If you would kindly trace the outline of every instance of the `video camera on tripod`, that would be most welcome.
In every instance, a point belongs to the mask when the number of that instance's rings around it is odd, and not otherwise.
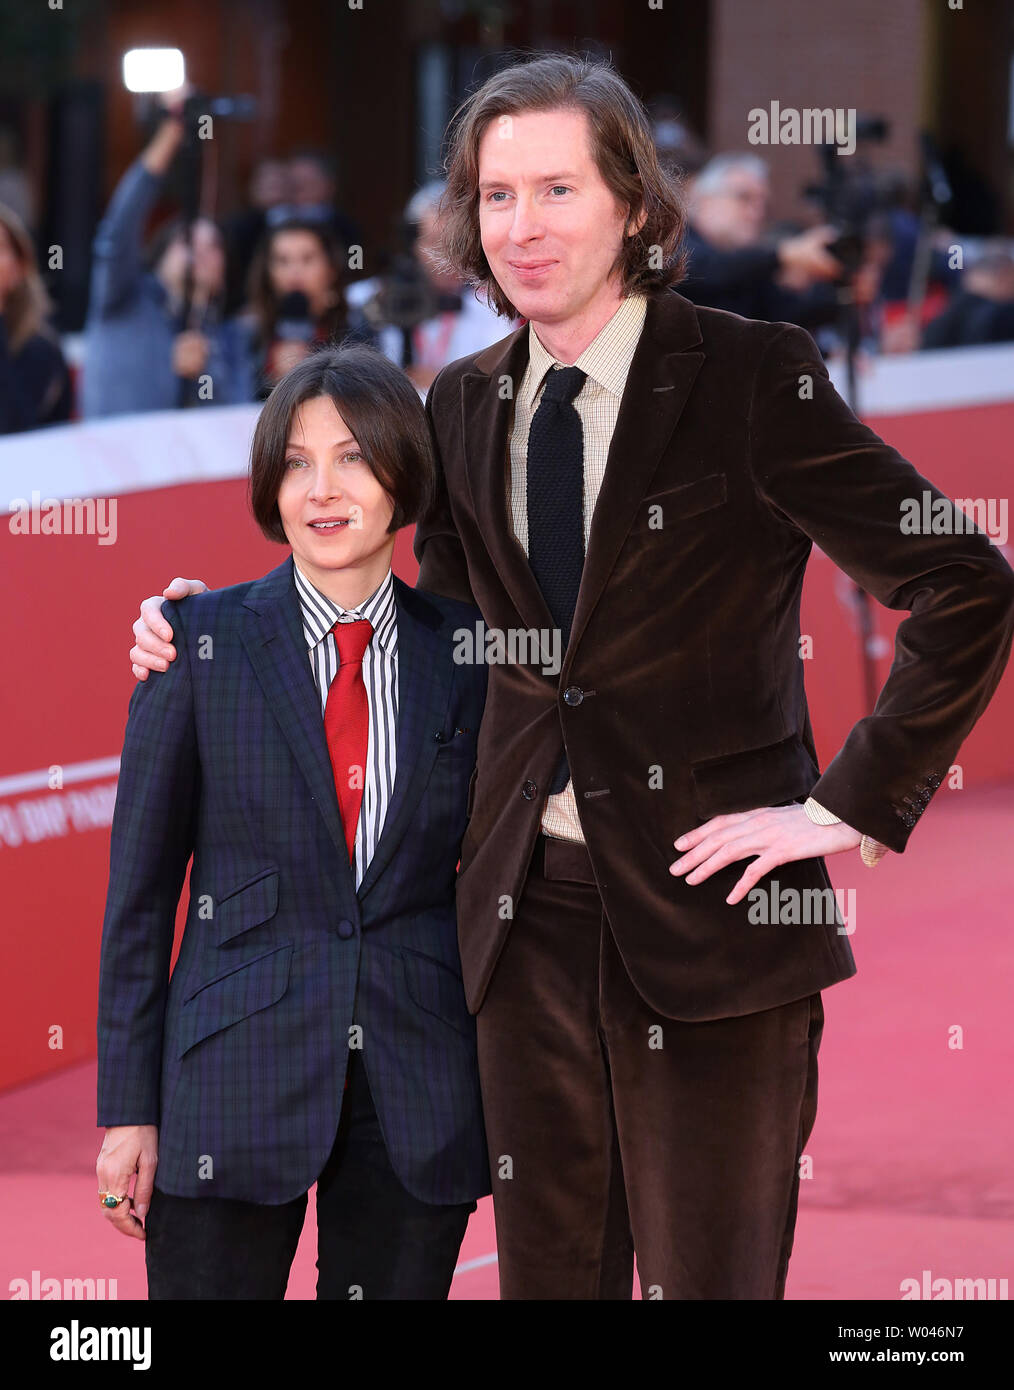
[[[361,307],[368,324],[376,331],[386,327],[398,328],[402,336],[401,367],[414,365],[413,331],[417,326],[445,312],[460,312],[463,303],[461,294],[440,291],[431,282],[415,251],[419,230],[419,224],[404,217],[399,224],[399,250],[392,256],[388,269],[380,276],[378,289]]]
[[[839,147],[833,142],[824,142],[816,147],[822,170],[821,181],[806,185],[804,193],[821,207],[826,222],[839,230],[838,238],[826,248],[843,265],[843,279],[855,272],[865,259],[871,221],[876,214],[886,210],[888,203],[872,169],[861,162],[853,165],[850,160],[839,157]],[[884,142],[889,134],[889,122],[882,116],[857,116],[855,126],[856,143]]]

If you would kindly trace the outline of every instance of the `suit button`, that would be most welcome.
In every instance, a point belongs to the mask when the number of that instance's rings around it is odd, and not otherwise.
[[[534,781],[529,779],[525,781],[522,787],[521,792],[522,797],[529,801],[534,799],[538,790],[537,785]]]
[[[584,698],[584,692],[580,687],[572,686],[566,689],[563,696],[565,702],[570,706],[577,706],[581,704]]]
[[[337,932],[340,938],[346,940],[352,938],[355,934],[355,929],[353,923],[347,919],[343,919],[338,923]]]

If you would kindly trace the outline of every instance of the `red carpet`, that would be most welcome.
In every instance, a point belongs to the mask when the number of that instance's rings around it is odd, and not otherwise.
[[[854,854],[827,861],[836,887],[856,889],[856,929],[851,939],[860,969],[857,977],[826,991],[818,1123],[808,1148],[814,1175],[804,1181],[787,1297],[795,1300],[901,1298],[903,1280],[976,1278],[1014,1281],[1014,1117],[1009,1099],[1014,1052],[1009,1013],[1014,975],[1014,787],[950,790],[939,791],[903,856],[890,856],[872,872]],[[101,1133],[94,1125],[95,1067],[88,1063],[0,1096],[0,1290],[10,1298],[12,1279],[115,1279],[118,1298],[145,1297],[143,1244],[120,1237],[106,1223],[97,1204],[94,1165]],[[488,1198],[472,1216],[451,1297],[495,1300],[497,1287],[492,1209]],[[315,1236],[312,1201],[288,1288],[290,1298],[313,1299]]]

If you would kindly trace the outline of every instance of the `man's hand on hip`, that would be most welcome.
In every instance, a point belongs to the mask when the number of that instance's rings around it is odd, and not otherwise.
[[[756,855],[725,900],[730,905],[739,902],[761,877],[780,864],[838,853],[857,848],[862,840],[862,834],[843,822],[832,825],[818,825],[811,822],[800,803],[786,806],[768,807],[717,816],[679,837],[673,844],[683,854],[669,866],[673,875],[686,875],[686,883],[699,883],[730,863]]]

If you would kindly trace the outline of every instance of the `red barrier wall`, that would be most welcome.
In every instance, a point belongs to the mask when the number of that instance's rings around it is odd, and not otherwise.
[[[217,587],[257,576],[281,561],[287,551],[264,540],[247,514],[244,482],[236,478],[129,493],[118,498],[117,544],[102,547],[94,536],[14,536],[0,527],[0,558],[8,590],[0,612],[0,646],[6,658],[0,685],[0,718],[5,735],[0,763],[0,867],[3,873],[4,1006],[0,1011],[0,1089],[94,1055],[98,950],[108,868],[108,826],[116,775],[108,768],[52,791],[45,784],[10,790],[11,778],[59,765],[65,768],[119,755],[133,681],[127,657],[138,600],[181,572]],[[1014,402],[870,421],[949,496],[1006,496],[1009,486],[1009,441],[1014,435]],[[804,592],[802,631],[813,637],[814,658],[807,663],[806,683],[822,765],[831,757],[862,710],[859,650],[839,574],[822,553],[814,552]],[[966,784],[1014,778],[1014,678],[1008,673],[990,708],[958,756]],[[888,641],[878,669],[881,684],[890,664],[891,638],[900,617],[873,605],[876,628]],[[401,534],[396,554],[395,572],[411,583],[416,573],[408,532]]]

